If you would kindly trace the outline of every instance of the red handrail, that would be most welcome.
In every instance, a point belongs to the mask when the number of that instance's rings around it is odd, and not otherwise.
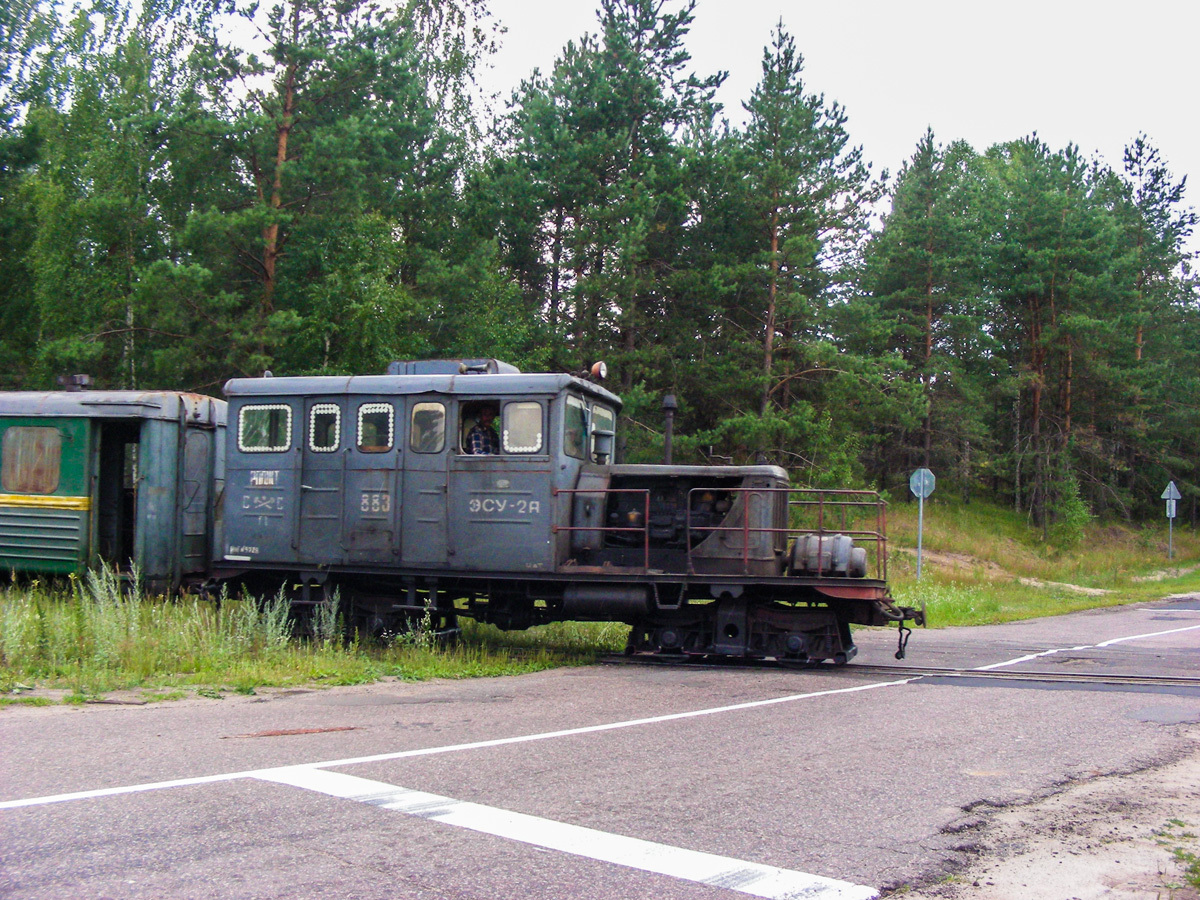
[[[556,488],[551,492],[554,497],[563,494],[595,494],[605,496],[618,493],[643,494],[644,504],[641,527],[632,527],[610,526],[603,524],[599,526],[561,526],[554,523],[551,528],[552,533],[582,531],[598,531],[602,533],[615,532],[643,532],[643,568],[649,569],[649,545],[650,489],[623,489],[562,489]]]
[[[728,488],[696,487],[689,491],[686,526],[686,572],[695,575],[691,495],[702,491],[746,495],[739,523],[702,527],[705,532],[740,532],[742,536],[742,565],[744,574],[750,574],[750,536],[759,534],[786,535],[785,546],[803,535],[825,536],[839,534],[876,545],[875,569],[877,579],[887,580],[886,502],[876,492],[839,489],[738,487]],[[580,525],[552,525],[552,533],[586,531],[603,533],[642,533],[644,568],[649,569],[650,519],[650,488],[579,488],[574,489],[554,489],[553,496],[589,494],[605,498],[610,494],[640,494],[643,498],[642,522],[640,526]],[[786,495],[789,513],[794,508],[817,507],[817,528],[792,527],[789,523],[783,527],[751,525],[753,496]],[[846,528],[847,511],[874,508],[876,512],[876,530]],[[827,507],[840,512],[841,527],[835,530],[826,527]],[[821,554],[818,554],[817,578],[829,577],[821,566]]]

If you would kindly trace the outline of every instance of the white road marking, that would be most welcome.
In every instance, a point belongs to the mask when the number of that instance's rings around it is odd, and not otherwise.
[[[0,809],[11,809],[71,801],[97,798],[150,791],[237,780],[252,777],[253,773],[245,772],[196,777],[126,786],[82,791],[0,802]]]
[[[902,685],[920,680],[921,676],[904,679],[779,697],[725,706],[528,735],[304,764],[313,769],[329,768],[473,750],[594,733],[738,711],[773,705]],[[257,777],[258,770],[247,771],[51,795],[0,802],[0,810],[182,787]],[[1054,654],[1103,648],[1119,643],[1200,629],[1198,625],[1113,639],[1097,644],[1053,649],[975,668],[979,672],[1002,668]]]
[[[895,681],[878,682],[852,687],[798,694],[713,708],[709,708],[685,712],[536,734],[453,745],[397,752],[316,763],[314,767],[329,768],[480,749],[588,734],[739,711],[773,705],[903,685],[919,679],[920,675]]]
[[[260,771],[255,777],[262,780],[293,786],[344,799],[350,799],[449,825],[582,857],[765,898],[810,898],[814,900],[869,900],[878,896],[876,889],[829,878],[667,845],[408,789],[381,782],[305,766]]]
[[[912,678],[779,697],[725,706],[542,733],[343,759],[302,764],[305,768],[322,769],[482,749],[594,733],[738,711],[773,705],[902,685],[919,679],[919,675]],[[252,770],[240,772],[93,790],[0,802],[0,810],[194,785],[259,777],[261,771],[276,770]]]
[[[1196,625],[1162,631],[1118,638],[1113,639],[1097,644],[1096,647],[1103,648],[1115,644],[1136,640],[1195,630],[1200,629],[1200,625]]]
[[[1036,659],[1061,653],[1106,648],[1113,645],[1126,642],[1196,630],[1200,629],[1200,625],[1195,625],[1155,632],[1116,638],[1093,645],[1083,645],[1067,648],[1057,648],[1027,655],[1001,662],[983,666],[975,667],[974,671],[984,671],[1011,666]]]
[[[1015,665],[1043,657],[1065,652],[1080,651],[1093,648],[1092,645],[1083,645],[1070,648],[1058,648],[1027,655],[1001,662],[983,666],[975,667],[974,671],[985,671]]]

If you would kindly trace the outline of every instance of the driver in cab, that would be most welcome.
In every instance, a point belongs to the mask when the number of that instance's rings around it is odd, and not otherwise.
[[[480,412],[478,420],[474,427],[468,432],[466,440],[466,452],[471,455],[491,455],[500,453],[500,440],[494,424],[496,416],[496,410],[490,407],[483,407]]]

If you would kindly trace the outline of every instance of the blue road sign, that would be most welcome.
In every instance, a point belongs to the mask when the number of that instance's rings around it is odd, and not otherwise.
[[[913,472],[910,478],[910,489],[915,496],[922,499],[926,498],[932,494],[936,485],[936,479],[933,473],[927,468],[920,468]]]

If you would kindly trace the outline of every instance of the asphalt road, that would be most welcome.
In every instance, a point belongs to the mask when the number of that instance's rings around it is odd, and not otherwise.
[[[860,656],[844,669],[805,670],[616,666],[558,670],[515,678],[268,692],[259,696],[130,706],[11,708],[0,712],[0,896],[27,898],[535,898],[868,897],[952,871],[971,850],[963,830],[987,810],[1045,795],[1075,781],[1152,767],[1198,751],[1200,691],[1187,687],[1146,688],[968,680],[856,671],[855,664],[894,664],[895,632],[858,632]],[[904,665],[1200,676],[1200,598],[1190,598],[984,628],[917,631]]]

